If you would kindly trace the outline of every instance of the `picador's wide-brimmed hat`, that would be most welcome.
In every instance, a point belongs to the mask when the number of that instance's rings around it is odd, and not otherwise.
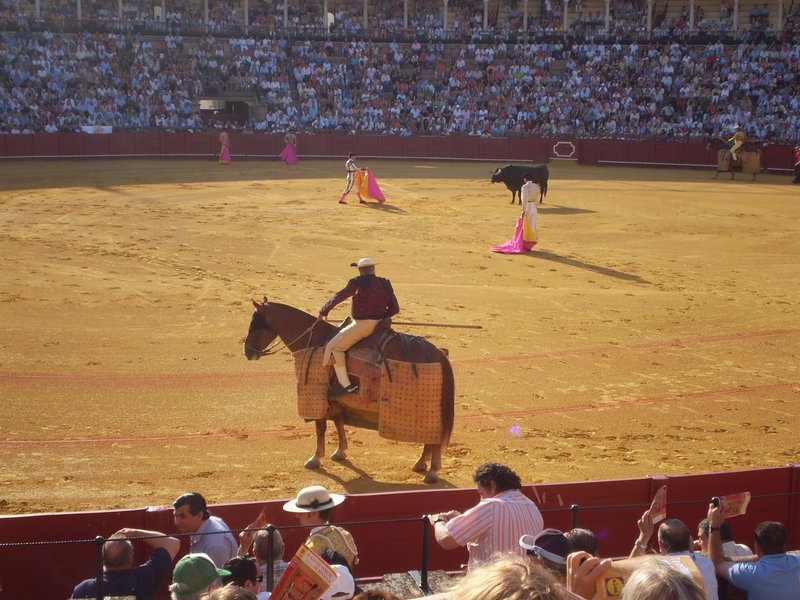
[[[346,496],[339,494],[331,494],[323,486],[310,486],[300,490],[294,500],[289,501],[284,504],[283,509],[288,512],[297,513],[312,512],[326,510],[334,507],[344,502]]]
[[[359,269],[363,268],[372,267],[376,266],[377,263],[371,258],[366,257],[361,259],[357,262],[351,263],[351,267],[358,267]]]

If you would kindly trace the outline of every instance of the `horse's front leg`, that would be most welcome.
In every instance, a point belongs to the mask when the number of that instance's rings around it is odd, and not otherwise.
[[[345,432],[343,416],[341,414],[332,418],[338,435],[338,443],[337,450],[332,454],[330,458],[335,461],[344,461],[347,457],[347,450],[348,446]]]
[[[305,468],[314,469],[319,467],[321,463],[321,459],[324,455],[325,449],[325,435],[327,426],[326,419],[315,419],[316,441],[316,449],[314,454],[304,464]]]

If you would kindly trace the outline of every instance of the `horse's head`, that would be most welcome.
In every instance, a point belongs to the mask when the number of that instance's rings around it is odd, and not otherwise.
[[[269,305],[266,296],[262,303],[252,301],[255,308],[246,338],[244,340],[244,354],[248,360],[257,360],[266,354],[265,350],[269,345],[278,335],[277,331],[270,326],[266,317],[266,313]]]

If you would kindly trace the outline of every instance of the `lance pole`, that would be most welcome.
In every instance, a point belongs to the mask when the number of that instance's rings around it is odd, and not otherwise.
[[[392,325],[418,326],[425,327],[459,328],[470,329],[482,329],[482,325],[468,324],[459,324],[437,323],[411,322],[405,321],[392,321]]]

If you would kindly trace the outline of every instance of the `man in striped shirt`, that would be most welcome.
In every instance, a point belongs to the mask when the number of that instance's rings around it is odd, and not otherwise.
[[[429,521],[433,525],[437,542],[445,549],[453,549],[466,546],[469,554],[468,570],[473,570],[481,564],[488,562],[495,553],[511,553],[525,557],[525,551],[517,544],[523,534],[537,535],[543,528],[543,519],[535,503],[522,493],[520,477],[507,466],[495,463],[485,463],[478,467],[473,477],[481,499],[479,503],[462,514],[458,510],[429,515]]]

